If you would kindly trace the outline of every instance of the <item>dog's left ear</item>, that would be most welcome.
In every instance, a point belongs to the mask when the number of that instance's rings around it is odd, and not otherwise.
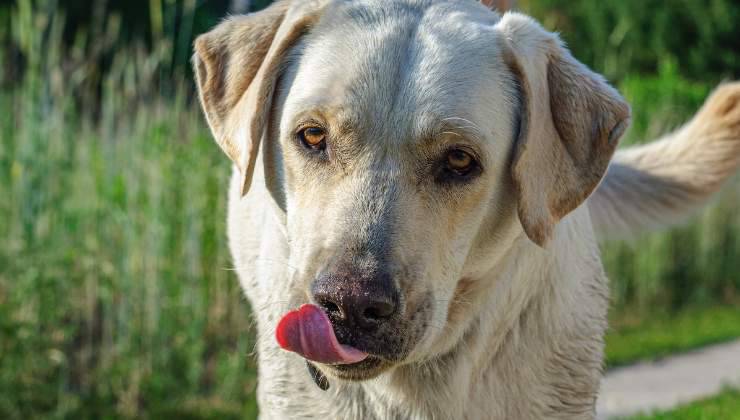
[[[230,18],[196,39],[193,61],[200,101],[213,135],[219,145],[239,169],[242,175],[242,195],[246,194],[250,185],[261,140],[263,136],[281,64],[289,49],[318,19],[326,1],[322,0],[280,0],[260,12]]]
[[[513,153],[512,176],[518,199],[518,215],[525,232],[531,240],[541,246],[546,244],[557,222],[583,202],[596,187],[604,175],[620,138],[629,124],[630,110],[623,98],[599,76],[574,59],[556,35],[546,31],[531,18],[515,13],[507,13],[496,25],[504,40],[506,58],[520,85],[521,119],[519,136]]]

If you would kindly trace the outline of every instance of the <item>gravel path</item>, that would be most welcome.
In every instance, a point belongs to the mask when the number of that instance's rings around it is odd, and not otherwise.
[[[597,405],[597,418],[601,420],[619,416],[624,416],[659,409],[669,409],[679,404],[706,397],[718,393],[724,385],[740,385],[740,340],[732,342],[710,346],[696,351],[663,359],[659,361],[634,365],[609,371],[602,381],[601,393]]]

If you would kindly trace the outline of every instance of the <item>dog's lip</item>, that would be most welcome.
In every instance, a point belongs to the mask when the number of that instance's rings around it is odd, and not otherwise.
[[[387,361],[383,358],[378,356],[368,354],[366,358],[358,362],[343,364],[324,364],[327,366],[334,368],[338,370],[349,370],[366,369],[368,365],[374,366]]]
[[[393,365],[381,357],[373,356],[369,356],[362,361],[350,364],[332,365],[317,364],[318,367],[331,378],[352,381],[362,381],[373,378]]]

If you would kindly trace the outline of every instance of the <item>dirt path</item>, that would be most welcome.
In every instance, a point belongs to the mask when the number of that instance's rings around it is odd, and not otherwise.
[[[659,361],[634,365],[609,371],[602,382],[601,394],[597,404],[597,418],[601,420],[619,416],[629,415],[651,410],[671,408],[679,404],[710,396],[720,391],[724,385],[740,386],[740,340],[732,342],[715,345],[681,355],[669,357]]]

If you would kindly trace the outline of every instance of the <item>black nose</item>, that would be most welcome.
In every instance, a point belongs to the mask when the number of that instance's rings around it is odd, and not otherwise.
[[[327,273],[319,276],[312,285],[312,292],[315,302],[325,310],[332,321],[345,323],[349,327],[359,327],[365,329],[372,329],[387,320],[397,311],[398,293],[389,275],[376,275],[371,278],[346,274]]]

